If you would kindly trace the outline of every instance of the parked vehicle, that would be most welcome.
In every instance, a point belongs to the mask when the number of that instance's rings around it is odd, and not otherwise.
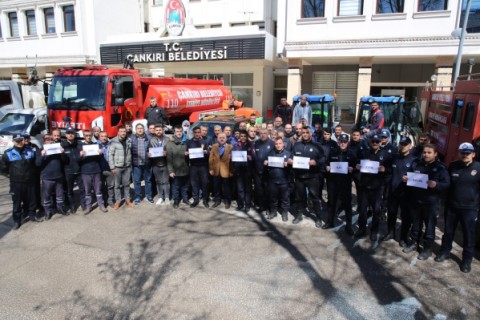
[[[415,144],[418,139],[418,136],[421,132],[422,116],[417,102],[405,102],[404,98],[399,96],[381,97],[366,96],[361,98],[356,113],[355,127],[360,130],[365,128],[371,115],[371,105],[373,102],[377,102],[384,115],[384,128],[389,129],[392,143],[397,144],[399,143],[401,136],[405,135],[410,137],[410,138]]]
[[[321,124],[323,129],[329,129],[331,132],[337,124],[339,124],[340,119],[336,117],[337,112],[337,108],[335,104],[335,99],[332,95],[326,94],[322,95],[318,95],[302,94],[294,97],[292,107],[296,106],[302,96],[306,96],[307,101],[312,109],[312,126],[317,123]]]
[[[29,85],[10,80],[0,80],[0,119],[5,114],[13,110],[37,108],[38,107],[46,107],[42,85]]]
[[[119,127],[128,121],[144,118],[145,110],[150,106],[149,97],[156,97],[158,106],[164,108],[172,124],[180,123],[187,118],[192,112],[222,108],[228,109],[231,101],[233,101],[231,92],[223,85],[221,80],[212,80],[169,78],[150,78],[140,77],[139,70],[125,69],[115,69],[97,65],[78,68],[64,68],[56,72],[53,78],[48,100],[48,112],[51,128],[59,128],[64,131],[66,127],[72,127],[77,130],[83,130],[98,126],[107,132],[110,137],[115,136]]]

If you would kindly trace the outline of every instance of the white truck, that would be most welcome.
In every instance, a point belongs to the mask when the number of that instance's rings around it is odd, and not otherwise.
[[[48,128],[47,109],[43,107],[30,109],[19,109],[10,111],[3,116],[0,120],[0,155],[3,155],[6,149],[13,147],[13,142],[12,140],[14,135],[28,133],[31,137],[31,142],[42,148],[43,145],[43,135],[47,133]]]
[[[0,119],[5,114],[13,110],[26,109],[30,109],[40,107],[46,108],[45,97],[43,90],[43,83],[40,82],[36,85],[23,84],[12,80],[0,80]]]

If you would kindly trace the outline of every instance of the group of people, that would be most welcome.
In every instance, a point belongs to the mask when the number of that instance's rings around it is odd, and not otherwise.
[[[250,119],[235,126],[215,126],[213,138],[208,136],[208,125],[194,128],[190,139],[181,126],[174,127],[173,135],[165,136],[163,124],[149,121],[147,129],[141,124],[119,127],[117,136],[111,140],[98,128],[83,131],[84,142],[77,140],[75,130],[67,128],[65,140],[61,139],[59,129],[45,136],[43,148],[32,146],[26,136],[18,135],[13,138],[14,147],[5,152],[3,160],[9,170],[13,207],[14,228],[19,228],[26,214],[39,221],[47,220],[56,212],[66,215],[76,212],[77,206],[73,192],[74,184],[78,185],[82,211],[87,214],[91,213],[95,200],[100,211],[107,212],[108,205],[115,210],[123,205],[133,207],[145,199],[150,203],[178,208],[182,204],[194,209],[201,203],[206,208],[216,208],[223,204],[225,209],[229,209],[235,199],[237,211],[247,213],[254,208],[260,213],[266,212],[266,219],[272,219],[279,215],[286,223],[290,214],[294,215],[293,224],[299,224],[305,215],[313,215],[316,227],[326,229],[334,228],[340,211],[345,211],[345,233],[360,239],[368,235],[371,241],[377,241],[382,215],[387,212],[387,232],[379,240],[386,241],[397,238],[405,253],[416,251],[422,245],[418,259],[425,260],[431,256],[441,201],[446,199],[445,231],[441,248],[435,260],[441,262],[449,257],[456,225],[460,222],[463,228],[464,246],[461,270],[469,273],[473,256],[475,224],[480,203],[480,164],[475,161],[475,150],[469,142],[459,145],[459,160],[447,167],[439,160],[436,146],[430,143],[428,134],[422,134],[414,148],[410,137],[402,136],[398,147],[392,144],[388,129],[372,128],[364,138],[358,129],[347,135],[339,124],[332,133],[316,123],[312,128],[303,116],[293,127],[280,116],[265,125],[257,125],[253,114]],[[356,231],[352,222],[352,184],[356,189],[359,219]],[[41,190],[41,204],[45,213],[41,217],[36,214],[35,190]],[[400,208],[401,220],[399,234],[396,238],[397,215]],[[322,198],[322,191],[326,183],[328,202]],[[367,219],[370,214],[373,220],[368,231]],[[326,205],[327,217],[323,222],[322,211]],[[134,197],[130,193],[131,179],[134,186]],[[143,179],[145,187],[143,196],[141,185]],[[34,183],[37,176],[41,184]]]

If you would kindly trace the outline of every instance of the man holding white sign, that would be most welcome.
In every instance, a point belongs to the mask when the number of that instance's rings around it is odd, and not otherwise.
[[[149,153],[147,154],[150,160],[150,164],[152,168],[152,172],[155,178],[156,187],[157,187],[158,198],[156,205],[164,204],[169,205],[170,203],[170,186],[169,175],[167,166],[166,151],[166,146],[168,142],[168,138],[164,134],[163,126],[161,124],[157,124],[154,128],[154,136],[150,139],[149,144]],[[153,154],[151,150],[156,149],[159,151],[158,154]]]
[[[251,207],[252,181],[253,174],[252,151],[252,144],[247,140],[248,132],[243,130],[240,133],[240,140],[233,146],[232,157],[232,161],[235,169],[235,173],[237,190],[237,211],[243,211],[247,214]],[[244,156],[246,153],[246,158],[242,156],[236,160],[245,160],[243,161],[236,161],[235,152],[241,152]]]
[[[301,132],[301,140],[294,145],[292,150],[293,158],[288,160],[288,164],[293,165],[295,178],[295,198],[297,215],[292,223],[297,224],[303,220],[303,216],[306,212],[307,204],[307,192],[312,201],[316,218],[316,227],[319,228],[322,226],[321,213],[321,206],[320,202],[321,198],[320,181],[324,179],[324,175],[321,171],[321,166],[325,164],[325,157],[322,148],[312,140],[312,132],[310,126],[303,126]],[[295,161],[296,157],[302,161]],[[306,163],[302,162],[306,159]]]
[[[340,208],[344,208],[345,212],[346,223],[345,232],[349,235],[353,235],[352,220],[352,173],[356,163],[356,158],[354,152],[348,149],[349,136],[346,134],[342,134],[337,138],[339,147],[329,154],[327,162],[327,171],[329,174],[327,181],[328,203],[328,218],[326,224],[321,228],[326,229],[333,228],[335,225],[334,221],[338,203],[340,200]]]
[[[371,206],[373,215],[370,237],[370,241],[376,241],[380,221],[382,198],[382,188],[384,181],[384,172],[385,170],[384,163],[386,156],[380,148],[381,138],[376,134],[371,136],[369,140],[370,144],[370,149],[365,149],[360,153],[356,168],[360,171],[360,187],[357,191],[360,197],[359,206],[359,215],[358,224],[359,228],[355,234],[356,239],[366,236],[367,232],[367,210]]]
[[[196,207],[199,203],[200,195],[203,199],[203,204],[205,208],[209,208],[209,185],[208,164],[209,154],[207,142],[202,138],[200,126],[193,129],[193,138],[187,142],[187,155],[189,156],[190,168],[189,174],[192,191],[193,203],[189,206],[192,208]]]
[[[411,241],[407,247],[403,249],[403,252],[408,253],[415,251],[418,246],[423,225],[425,223],[425,232],[423,237],[424,243],[423,251],[418,255],[417,259],[422,260],[428,259],[432,254],[432,249],[435,238],[435,230],[437,223],[437,218],[439,214],[443,191],[447,190],[450,184],[450,180],[448,172],[444,165],[437,158],[437,147],[432,144],[426,144],[423,149],[423,159],[417,162],[414,162],[409,172],[428,175],[427,188],[422,188],[415,186],[410,186],[409,189],[411,197],[410,208],[413,219],[413,223],[411,233]],[[408,176],[403,176],[403,181],[409,185],[409,180]]]
[[[288,211],[290,207],[289,190],[290,167],[287,160],[291,160],[291,153],[285,149],[285,145],[282,138],[278,137],[275,141],[274,149],[269,152],[267,156],[268,160],[264,160],[264,165],[268,166],[268,187],[270,199],[270,204],[269,202],[270,210],[267,219],[274,219],[277,215],[277,209],[281,213],[283,222],[288,221]]]

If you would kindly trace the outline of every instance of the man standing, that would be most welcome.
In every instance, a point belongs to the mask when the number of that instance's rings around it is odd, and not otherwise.
[[[302,96],[293,111],[292,125],[296,126],[296,124],[301,122],[301,119],[305,119],[307,123],[306,122],[307,127],[312,125],[312,110],[310,106],[307,101],[307,97],[306,96]]]
[[[174,130],[174,134],[167,145],[167,163],[169,175],[173,179],[172,188],[172,196],[174,201],[173,208],[179,208],[180,198],[186,206],[190,206],[188,191],[189,191],[189,168],[187,154],[187,145],[183,138],[183,131],[181,126],[175,126]]]
[[[107,133],[105,131],[101,131],[99,136],[99,140],[97,142],[99,145],[99,147],[102,151],[103,156],[101,160],[102,175],[101,179],[102,183],[102,191],[105,207],[107,203],[113,208],[115,203],[114,193],[114,189],[115,181],[114,176],[110,170],[108,162],[108,151],[110,146]]]
[[[149,203],[154,203],[152,194],[151,177],[151,167],[147,155],[149,142],[145,132],[144,126],[141,124],[137,124],[135,128],[136,133],[131,138],[133,173],[133,179],[135,195],[134,202],[136,206],[142,201],[141,182],[143,178],[145,185],[145,192],[146,198]]]
[[[196,207],[199,203],[200,195],[202,196],[204,207],[209,208],[209,187],[208,163],[209,151],[205,140],[202,139],[201,135],[201,131],[199,127],[193,129],[194,137],[187,142],[187,154],[189,157],[190,165],[190,169],[189,173],[192,189],[193,203],[189,206],[192,208]],[[199,150],[201,149],[202,154],[194,153],[192,149]],[[215,138],[218,139],[219,132]]]
[[[36,205],[35,194],[34,175],[36,170],[35,161],[35,152],[30,147],[24,147],[24,137],[18,134],[13,137],[13,148],[7,149],[3,155],[2,159],[8,171],[10,180],[10,192],[12,196],[13,206],[12,215],[14,222],[13,230],[15,230],[21,227],[23,220],[23,214],[25,214],[37,221],[43,221],[43,219],[36,217]],[[21,212],[26,209],[26,212]]]
[[[268,208],[269,200],[268,198],[269,194],[267,191],[268,178],[267,176],[268,172],[264,166],[264,162],[268,159],[268,155],[274,148],[274,142],[268,138],[268,131],[265,129],[261,129],[259,139],[254,142],[253,147],[253,160],[254,168],[253,174],[255,185],[255,192],[256,202],[258,206],[258,212],[261,213]]]
[[[73,191],[75,182],[79,188],[80,196],[80,202],[82,210],[85,210],[86,207],[85,202],[85,192],[83,182],[81,178],[80,167],[79,163],[80,157],[81,146],[76,139],[76,131],[72,128],[68,128],[66,131],[66,140],[61,143],[61,146],[64,150],[65,155],[68,157],[68,161],[64,168],[65,172],[66,186],[67,190],[67,199],[68,205],[70,209],[70,213],[74,214],[76,212],[77,208],[75,204],[74,191]]]
[[[450,183],[451,181],[447,199],[447,209],[445,213],[445,232],[442,239],[442,243],[440,251],[434,261],[441,262],[449,258],[455,233],[456,227],[460,221],[463,237],[463,245],[462,262],[460,268],[462,272],[467,273],[471,271],[471,265],[473,258],[473,253],[475,242],[475,229],[480,203],[480,163],[473,160],[476,154],[472,144],[465,142],[460,145],[458,149],[459,155],[459,160],[452,162],[449,167]]]
[[[413,223],[411,233],[411,242],[407,247],[403,249],[403,253],[409,253],[415,251],[419,243],[423,225],[425,224],[425,232],[423,237],[424,243],[423,251],[418,255],[417,259],[422,260],[428,259],[432,254],[433,245],[435,238],[435,230],[440,209],[440,205],[442,197],[442,192],[447,190],[450,184],[450,178],[447,170],[444,165],[437,158],[437,150],[436,145],[428,144],[423,147],[423,159],[417,162],[410,168],[409,172],[424,174],[428,176],[427,187],[426,189],[414,186],[409,186],[410,197],[410,208],[413,219]],[[404,175],[403,181],[408,182],[408,176]]]
[[[329,172],[329,177],[327,180],[328,204],[328,218],[327,223],[321,228],[326,229],[335,227],[334,219],[337,212],[337,205],[340,200],[340,207],[345,209],[346,225],[345,232],[349,235],[353,235],[352,222],[352,175],[356,162],[356,156],[348,147],[349,138],[347,134],[341,134],[338,139],[339,148],[330,153],[328,157],[326,170]],[[340,166],[340,164],[346,164],[346,171],[334,170],[336,166]]]
[[[246,213],[248,213],[251,207],[252,185],[252,175],[253,171],[252,154],[252,145],[247,139],[247,131],[240,131],[240,138],[236,145],[233,146],[233,151],[237,151],[246,152],[247,156],[241,161],[234,161],[235,174],[237,191],[237,205],[236,211],[243,211]]]
[[[416,159],[411,153],[411,142],[410,138],[403,136],[400,141],[400,153],[393,156],[391,168],[391,177],[385,182],[390,184],[389,185],[390,192],[388,193],[387,204],[387,222],[388,232],[382,239],[382,241],[387,241],[395,238],[395,233],[398,210],[400,207],[401,211],[401,222],[400,243],[402,247],[405,247],[408,240],[408,236],[412,222],[409,205],[410,200],[408,194],[405,182],[402,180],[412,166]]]
[[[69,214],[64,205],[64,191],[63,187],[64,179],[64,170],[63,168],[67,160],[62,148],[59,153],[47,155],[45,150],[43,147],[36,156],[36,165],[40,168],[42,203],[45,214],[45,220],[49,220],[53,214],[53,209],[52,196],[54,194],[57,211],[63,215],[67,215]],[[58,140],[52,138],[52,136],[46,135],[44,137],[44,146],[54,143],[58,143]],[[60,137],[60,131],[56,129],[52,131],[52,135],[59,139]]]
[[[295,178],[295,190],[296,208],[297,214],[292,223],[297,224],[303,220],[303,216],[306,212],[307,204],[307,192],[312,201],[314,207],[314,211],[317,219],[315,224],[318,229],[322,226],[321,215],[321,199],[320,180],[323,180],[323,175],[321,172],[321,166],[325,164],[325,158],[323,150],[312,139],[312,134],[310,126],[304,126],[301,131],[301,140],[294,145],[292,153],[294,159],[287,162],[292,165],[296,157],[308,158],[308,167],[297,167],[293,166]]]
[[[103,152],[99,147],[96,155],[87,153],[85,150],[80,151],[80,158],[81,156],[80,164],[81,176],[85,191],[85,205],[84,214],[87,215],[92,211],[92,188],[95,193],[99,209],[103,212],[107,212],[103,198],[101,187],[101,182],[102,168],[101,163],[103,155]],[[99,146],[92,139],[93,133],[87,130],[83,132],[84,139],[83,146]]]
[[[168,117],[164,109],[158,106],[157,105],[157,99],[154,97],[150,97],[150,107],[147,108],[145,112],[144,118],[147,119],[147,127],[151,124],[159,124],[163,125],[167,123],[168,119]]]
[[[170,202],[170,186],[168,170],[167,165],[166,150],[166,146],[169,138],[165,137],[162,125],[155,125],[155,134],[149,142],[149,150],[153,148],[163,148],[163,155],[153,157],[149,151],[150,163],[152,170],[153,174],[155,177],[158,195],[158,199],[155,205],[160,205],[164,203],[169,206]]]
[[[111,140],[108,152],[108,160],[110,169],[115,178],[115,201],[114,209],[120,208],[122,196],[122,186],[123,188],[123,195],[125,198],[125,204],[130,207],[134,205],[131,201],[130,190],[130,182],[132,158],[131,141],[127,136],[127,132],[125,126],[120,126],[116,137]]]
[[[286,125],[287,123],[290,124],[292,120],[292,116],[293,112],[292,107],[288,104],[287,100],[284,96],[280,101],[280,104],[275,107],[273,111],[273,116],[274,118],[279,117],[281,117],[283,124]]]
[[[218,143],[214,144],[212,147],[209,158],[209,172],[212,177],[213,175],[213,193],[214,203],[211,208],[217,208],[221,203],[221,195],[223,189],[223,198],[226,210],[230,208],[232,195],[231,194],[231,182],[230,180],[233,175],[233,166],[231,160],[231,152],[233,148],[232,144],[226,144],[226,136],[223,132],[218,135]]]

